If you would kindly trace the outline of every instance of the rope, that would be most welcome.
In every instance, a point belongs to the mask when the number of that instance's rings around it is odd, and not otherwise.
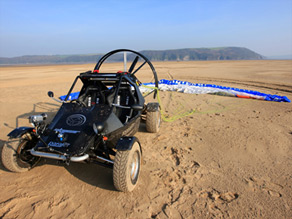
[[[176,115],[171,116],[167,115],[167,114],[164,109],[159,93],[160,92],[158,88],[157,87],[149,86],[141,84],[140,86],[150,89],[154,89],[157,90],[157,96],[158,102],[160,106],[161,118],[162,116],[163,121],[168,122],[173,122],[181,118],[193,115],[194,113],[203,114],[211,114],[220,113],[226,111],[232,110],[236,108],[236,107],[226,107],[222,109],[217,109],[205,111],[199,111],[195,109],[191,109],[193,110],[183,112],[184,108],[184,107],[181,103],[180,106],[181,108],[177,110],[177,112],[173,113]],[[247,102],[242,102],[241,104],[237,105],[237,107],[247,104]],[[147,92],[146,95],[148,94]],[[213,99],[215,98],[214,96]]]
[[[172,122],[178,119],[189,116],[197,112],[198,113],[197,111],[193,109],[190,111],[184,112],[180,112],[183,110],[183,106],[181,104],[182,109],[177,113],[173,116],[170,116],[166,114],[159,94],[159,89],[156,87],[149,86],[141,84],[143,85],[140,86],[150,89],[155,89],[157,93],[157,96],[158,102],[160,106],[161,118],[162,116],[163,121],[168,122]]]

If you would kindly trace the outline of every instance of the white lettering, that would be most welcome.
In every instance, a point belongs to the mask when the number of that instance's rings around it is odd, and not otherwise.
[[[67,147],[71,144],[66,142],[65,143],[53,142],[52,142],[53,141],[49,142],[48,146],[55,147]]]

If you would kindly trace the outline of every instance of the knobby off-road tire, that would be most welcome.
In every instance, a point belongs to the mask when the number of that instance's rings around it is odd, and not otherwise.
[[[157,111],[151,112],[147,112],[146,115],[146,130],[151,133],[157,133],[159,131],[161,120],[161,114],[159,110]]]
[[[113,173],[113,179],[115,188],[120,191],[125,192],[130,192],[134,189],[138,182],[140,172],[141,162],[141,150],[138,142],[135,142],[133,145],[131,150],[125,151],[117,151],[114,162]]]
[[[1,156],[2,158],[2,162],[6,169],[7,169],[13,172],[24,172],[29,170],[36,165],[40,159],[41,158],[32,156],[28,150],[32,148],[33,146],[33,142],[27,138],[27,134],[26,134],[19,138],[11,138],[5,143],[3,147]]]

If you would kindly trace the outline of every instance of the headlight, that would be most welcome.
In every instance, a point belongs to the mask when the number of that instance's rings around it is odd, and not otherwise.
[[[43,113],[43,114],[29,116],[29,118],[28,118],[30,123],[39,123],[43,121],[47,118],[47,114]]]
[[[96,134],[99,134],[102,130],[103,132],[104,127],[103,123],[94,123],[93,125],[93,129]]]

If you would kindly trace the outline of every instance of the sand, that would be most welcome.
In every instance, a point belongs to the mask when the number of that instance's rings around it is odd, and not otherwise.
[[[38,166],[25,173],[13,173],[0,166],[0,218],[182,218],[288,218],[292,216],[292,104],[210,95],[198,95],[160,92],[166,110],[175,108],[177,102],[185,104],[186,109],[196,108],[198,112],[172,122],[162,122],[160,132],[153,134],[147,133],[143,123],[136,135],[140,140],[143,148],[143,164],[138,186],[132,193],[117,192],[114,188],[112,180],[112,170],[97,165],[72,163],[68,166],[48,159],[43,159]],[[93,69],[94,64],[78,65],[0,67],[0,147],[2,148],[9,132],[20,126],[29,126],[27,118],[31,114],[47,112],[51,119],[61,105],[47,97],[47,91],[52,90],[58,96],[66,94],[74,79],[78,73]],[[254,90],[279,95],[285,95],[292,101],[292,61],[282,61],[263,60],[259,61],[214,61],[180,62],[153,62],[160,78],[186,80],[198,83],[208,83]],[[108,69],[115,69],[115,64],[109,64]]]

